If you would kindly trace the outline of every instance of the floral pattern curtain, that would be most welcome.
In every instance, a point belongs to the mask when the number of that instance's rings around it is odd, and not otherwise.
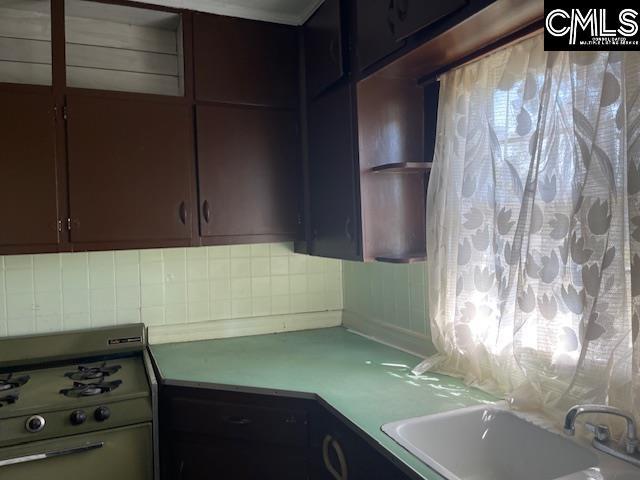
[[[640,307],[640,52],[544,52],[542,33],[447,73],[441,79],[436,149],[428,193],[428,293],[433,340],[439,352],[437,369],[464,377],[470,383],[512,400],[515,404],[559,414],[578,402],[608,403],[633,412],[640,420],[640,343],[637,339]]]

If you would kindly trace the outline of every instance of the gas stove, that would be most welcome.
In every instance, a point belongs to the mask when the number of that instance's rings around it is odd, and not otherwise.
[[[35,474],[49,467],[46,458],[65,456],[65,463],[59,457],[54,464],[73,471],[82,462],[98,463],[107,462],[105,454],[129,446],[118,454],[138,465],[137,479],[151,478],[153,467],[154,381],[144,339],[144,329],[142,324],[90,331],[32,337],[19,337],[0,340],[0,478],[24,478],[19,475],[26,471],[25,478],[50,478],[50,472],[42,476]],[[104,471],[114,472],[112,465]],[[71,441],[72,449],[64,448]]]

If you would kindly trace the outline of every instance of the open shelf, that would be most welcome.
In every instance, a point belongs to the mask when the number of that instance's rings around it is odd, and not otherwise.
[[[417,253],[412,253],[396,255],[392,255],[380,256],[376,257],[376,261],[389,263],[402,264],[406,264],[422,262],[426,261],[426,253],[422,252],[415,252]]]
[[[65,0],[66,81],[68,87],[177,96],[183,96],[184,64],[182,42],[183,37],[181,14],[115,4],[108,4],[84,0]]]
[[[372,168],[372,171],[378,173],[401,173],[405,174],[424,173],[432,168],[432,162],[398,162],[394,163],[384,164]]]

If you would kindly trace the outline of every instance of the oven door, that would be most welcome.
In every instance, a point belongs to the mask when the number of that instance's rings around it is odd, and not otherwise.
[[[68,480],[80,477],[96,480],[153,480],[152,434],[151,423],[143,424],[107,430],[8,447],[0,448],[0,479],[23,480],[45,479],[50,480]]]

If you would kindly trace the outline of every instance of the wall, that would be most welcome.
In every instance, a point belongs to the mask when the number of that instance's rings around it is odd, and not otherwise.
[[[343,317],[344,325],[388,343],[425,356],[436,352],[431,341],[426,298],[426,263],[406,265],[398,265],[386,263],[361,263],[344,261],[343,267],[344,310]]]
[[[342,277],[340,261],[294,254],[291,243],[183,248],[128,251],[6,256],[0,258],[0,337],[94,327],[142,321],[150,327],[193,324],[208,321],[334,310],[342,309]]]

